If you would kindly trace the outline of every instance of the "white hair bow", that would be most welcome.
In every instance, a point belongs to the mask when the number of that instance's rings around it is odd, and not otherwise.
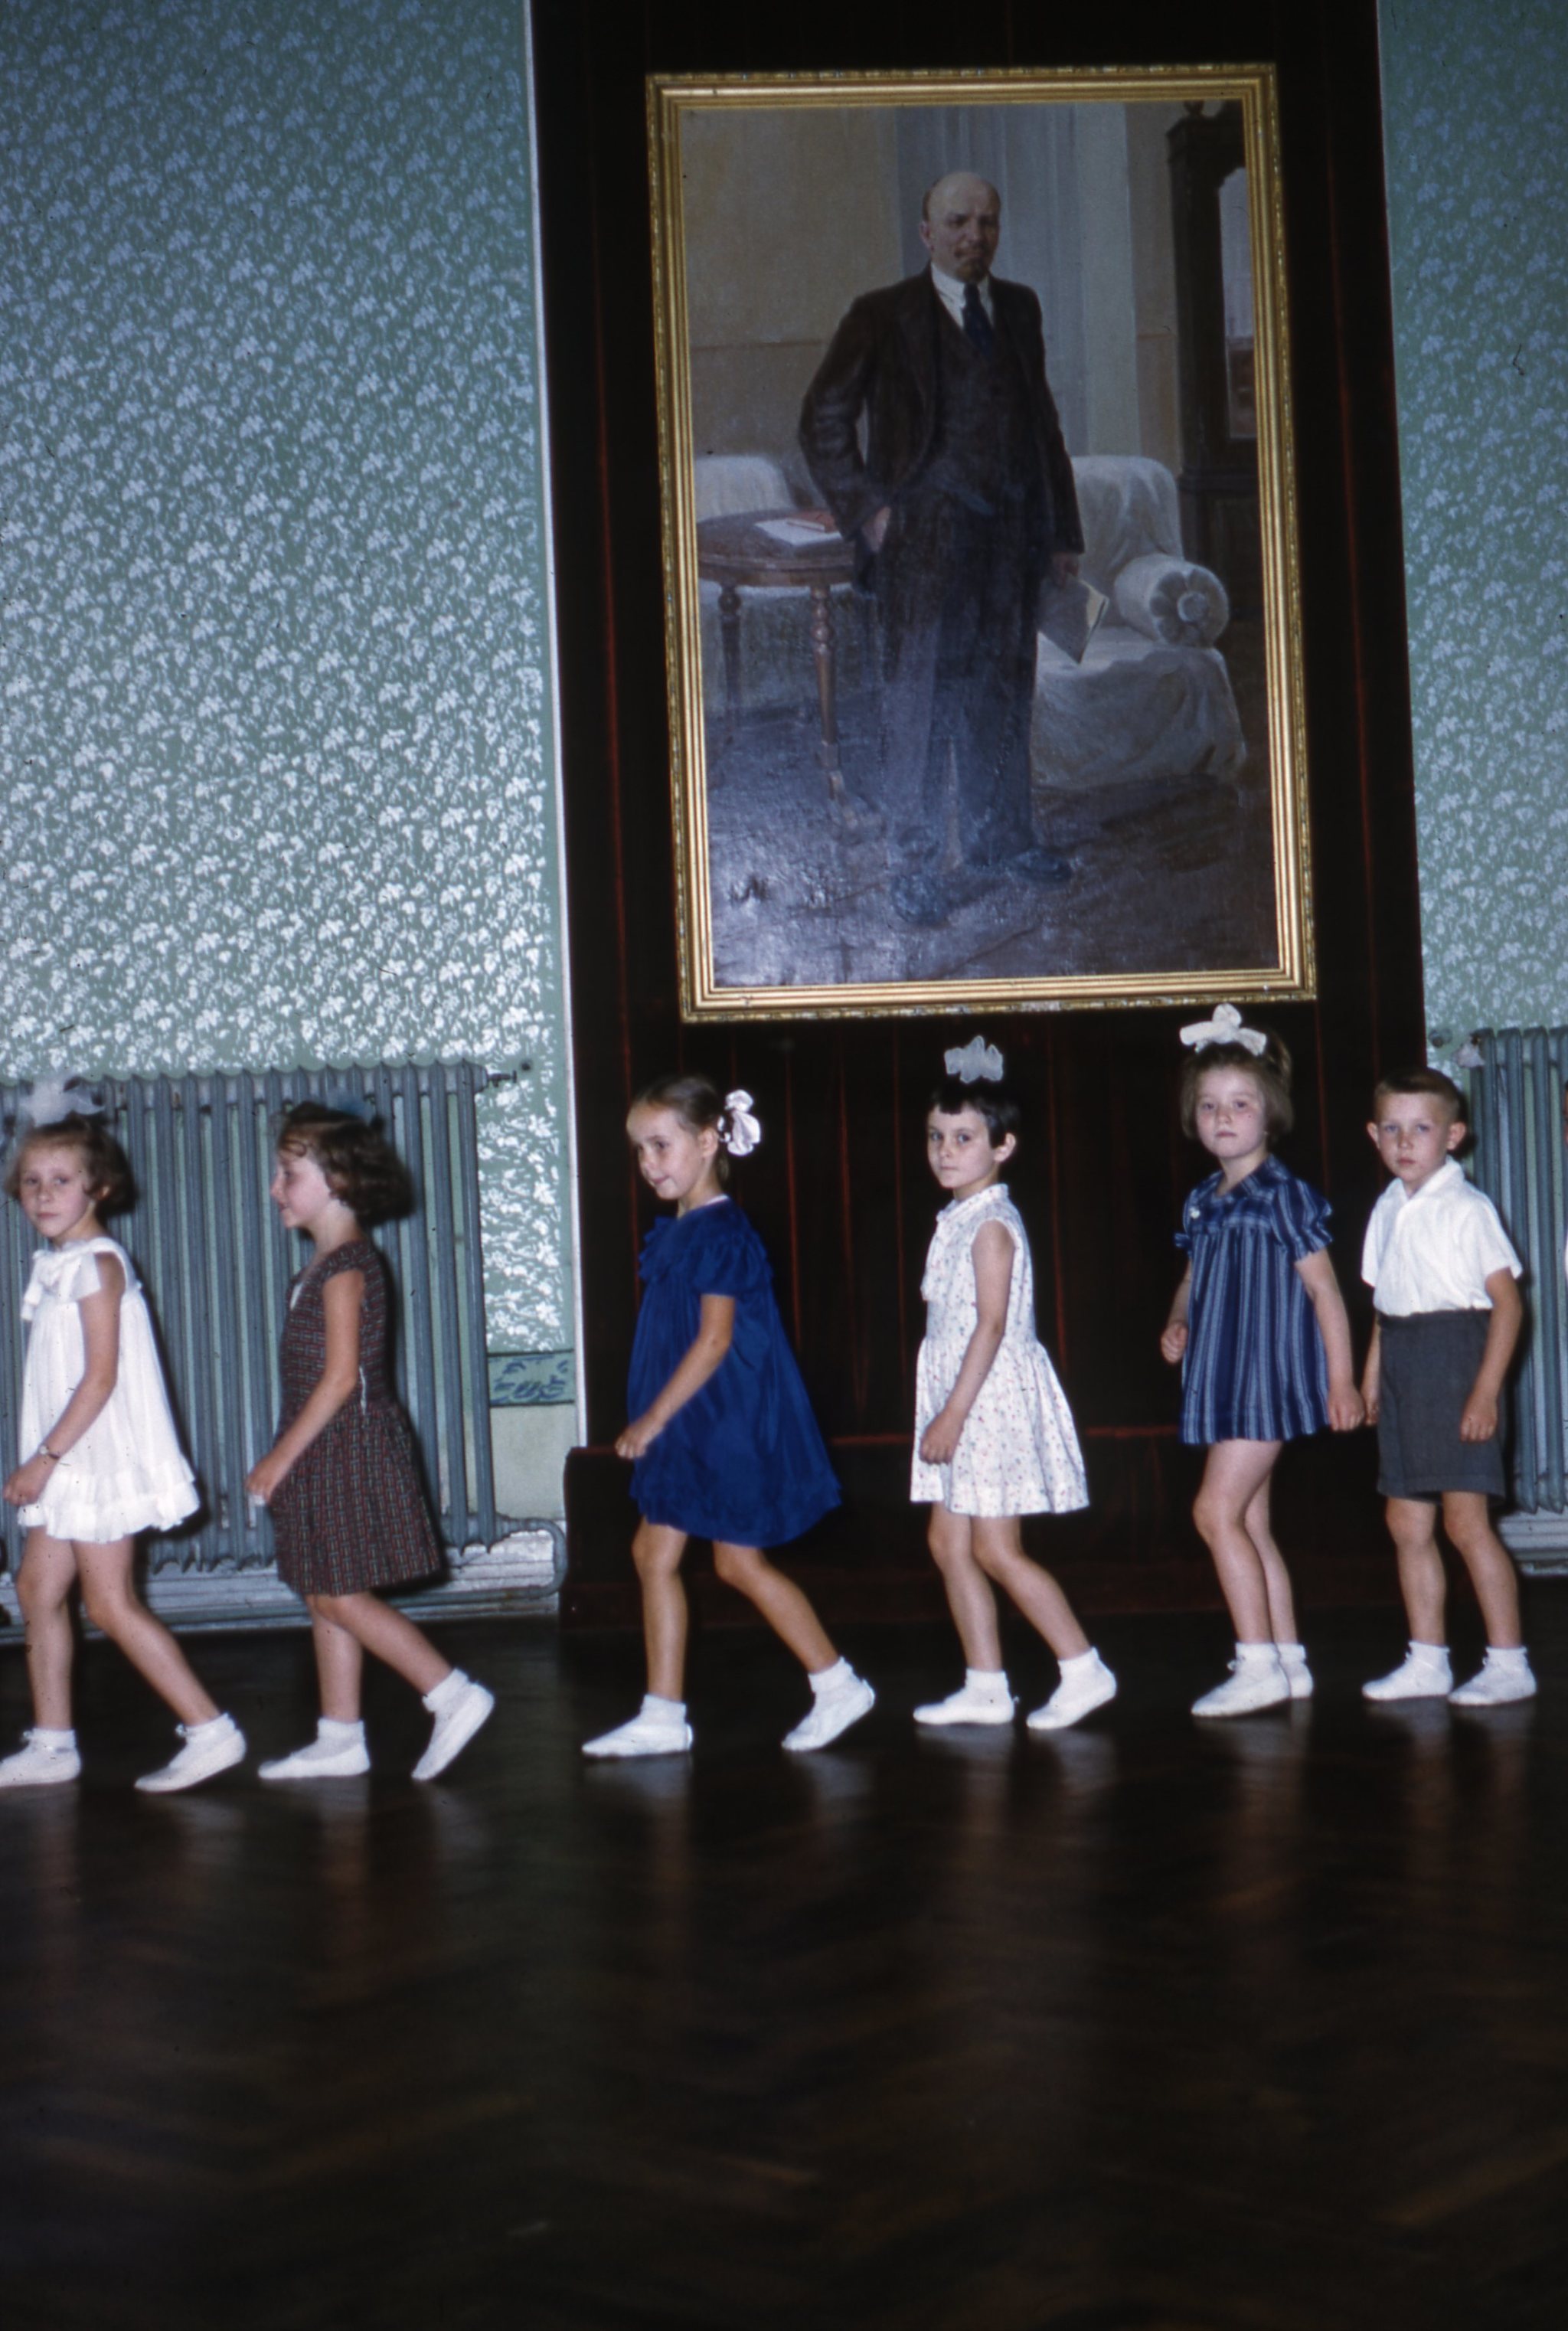
[[[1218,1005],[1211,1021],[1185,1025],[1179,1031],[1183,1045],[1197,1047],[1228,1043],[1238,1044],[1257,1057],[1266,1052],[1269,1039],[1263,1032],[1244,1026],[1240,1010],[1230,1003]]]
[[[753,1112],[753,1097],[744,1089],[737,1089],[726,1095],[720,1137],[724,1147],[732,1156],[748,1156],[760,1143],[763,1135],[760,1121]]]
[[[102,1113],[102,1105],[71,1072],[56,1071],[36,1079],[29,1090],[18,1102],[18,1122],[20,1126],[40,1128],[57,1122],[71,1114],[89,1116]]]
[[[965,1048],[950,1048],[944,1055],[946,1073],[962,1083],[1001,1082],[1004,1072],[1003,1057],[996,1047],[976,1034]]]

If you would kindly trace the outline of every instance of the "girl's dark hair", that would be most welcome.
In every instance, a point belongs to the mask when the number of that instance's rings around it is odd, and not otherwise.
[[[729,1157],[723,1146],[728,1115],[725,1099],[710,1079],[693,1071],[658,1078],[634,1096],[631,1108],[669,1108],[687,1130],[694,1134],[712,1128],[719,1137],[720,1146],[715,1159],[716,1175],[721,1184],[728,1179]]]
[[[1291,1095],[1291,1058],[1287,1047],[1270,1032],[1259,1032],[1267,1034],[1266,1050],[1259,1055],[1236,1042],[1207,1044],[1190,1053],[1183,1064],[1180,1101],[1182,1127],[1186,1136],[1196,1138],[1196,1106],[1198,1087],[1201,1078],[1212,1070],[1235,1069],[1252,1076],[1263,1099],[1266,1128],[1272,1141],[1290,1131],[1295,1120]]]
[[[945,1076],[932,1091],[927,1104],[927,1112],[937,1110],[949,1117],[972,1108],[984,1118],[993,1146],[1009,1134],[1017,1137],[1022,1121],[1020,1101],[1005,1082],[980,1080],[967,1084],[955,1077]]]
[[[126,1211],[135,1201],[134,1179],[128,1157],[100,1118],[72,1111],[48,1124],[24,1127],[14,1139],[5,1163],[4,1186],[6,1194],[17,1200],[26,1157],[32,1151],[47,1148],[71,1148],[78,1154],[99,1214]]]
[[[412,1211],[415,1199],[409,1173],[375,1119],[366,1119],[321,1101],[305,1100],[286,1108],[277,1126],[274,1144],[280,1154],[313,1156],[335,1194],[350,1209],[361,1224],[368,1228]]]

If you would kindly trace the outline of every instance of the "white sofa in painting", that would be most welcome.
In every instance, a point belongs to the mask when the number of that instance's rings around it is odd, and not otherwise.
[[[1084,575],[1110,603],[1080,665],[1042,636],[1038,659],[1031,754],[1036,784],[1045,788],[1079,790],[1133,780],[1200,775],[1228,783],[1241,768],[1246,750],[1224,658],[1215,645],[1229,620],[1228,598],[1219,577],[1183,557],[1176,485],[1169,469],[1146,456],[1075,457],[1073,465],[1085,534]],[[745,711],[796,708],[803,718],[815,718],[816,699],[809,636],[809,593],[784,586],[741,590],[741,697]],[[782,463],[763,454],[698,457],[694,465],[696,518],[786,510],[799,501]],[[873,682],[871,636],[864,604],[847,585],[834,590],[840,700]],[[716,718],[725,709],[718,585],[699,586],[704,708]]]
[[[1235,779],[1247,753],[1225,660],[1215,645],[1230,620],[1228,596],[1218,576],[1183,557],[1177,487],[1168,468],[1147,457],[1096,455],[1074,458],[1073,466],[1085,538],[1082,574],[1110,603],[1080,664],[1042,635],[1038,653],[1031,760],[1038,786],[1079,791],[1140,779],[1203,776],[1219,783]]]

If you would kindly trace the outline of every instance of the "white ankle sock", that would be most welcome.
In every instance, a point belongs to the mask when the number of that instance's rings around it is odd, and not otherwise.
[[[1408,1655],[1413,1660],[1425,1663],[1440,1664],[1448,1662],[1449,1655],[1448,1644],[1432,1644],[1411,1639],[1408,1647]]]
[[[814,1696],[819,1698],[844,1689],[855,1680],[855,1673],[848,1661],[841,1656],[831,1667],[819,1672],[808,1674],[808,1679]]]
[[[1092,1646],[1083,1653],[1069,1658],[1059,1658],[1059,1667],[1061,1676],[1065,1679],[1070,1674],[1089,1673],[1100,1664],[1098,1650]]]
[[[984,1695],[1001,1698],[1008,1693],[1008,1685],[1005,1670],[987,1671],[965,1668],[965,1684]]]
[[[640,1712],[643,1716],[652,1717],[672,1724],[685,1721],[686,1703],[649,1692],[644,1695]]]
[[[1237,1642],[1235,1648],[1239,1662],[1245,1665],[1268,1664],[1278,1661],[1279,1658],[1279,1648],[1271,1641],[1255,1642]]]
[[[423,1696],[423,1704],[429,1712],[440,1716],[470,1680],[465,1672],[453,1668],[430,1692]]]
[[[230,1724],[232,1720],[225,1712],[221,1712],[214,1717],[200,1724],[184,1727],[187,1739],[194,1740],[207,1736],[219,1728]]]
[[[1302,1642],[1277,1641],[1274,1647],[1282,1660],[1288,1660],[1306,1661],[1306,1648]]]
[[[1513,1671],[1528,1668],[1527,1650],[1523,1646],[1501,1648],[1487,1645],[1487,1659],[1496,1667]]]
[[[73,1750],[77,1745],[74,1727],[56,1728],[35,1727],[32,1728],[32,1738],[35,1746],[53,1750]]]
[[[336,1746],[347,1746],[363,1741],[364,1736],[363,1719],[352,1720],[332,1719],[324,1717],[318,1719],[318,1736],[321,1741]]]

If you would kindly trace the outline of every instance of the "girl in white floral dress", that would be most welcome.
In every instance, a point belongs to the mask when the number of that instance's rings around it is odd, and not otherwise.
[[[978,1039],[945,1057],[948,1075],[932,1097],[927,1120],[927,1161],[950,1201],[938,1216],[922,1286],[928,1327],[918,1356],[912,1499],[933,1505],[928,1537],[966,1659],[965,1682],[945,1700],[916,1708],[916,1721],[927,1727],[1011,1723],[1016,1707],[1003,1667],[994,1588],[1000,1585],[1058,1657],[1061,1679],[1050,1699],[1027,1718],[1031,1728],[1046,1731],[1074,1724],[1115,1696],[1117,1680],[1088,1641],[1060,1585],[1022,1546],[1020,1516],[1079,1509],[1088,1503],[1084,1469],[1069,1408],[1035,1331],[1032,1271],[1027,1233],[1000,1177],[1017,1146],[1018,1104],[1003,1085],[1001,1055]]]

